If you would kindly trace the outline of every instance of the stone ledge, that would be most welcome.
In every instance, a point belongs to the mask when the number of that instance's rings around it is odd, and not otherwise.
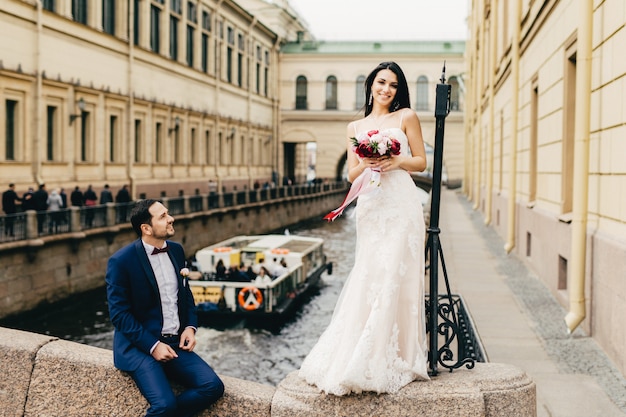
[[[413,415],[473,417],[536,417],[536,395],[534,382],[519,369],[510,365],[477,363],[473,370],[460,369],[451,373],[444,371],[428,382],[413,382],[396,394],[379,395],[371,393],[341,397],[322,394],[299,378],[296,370],[288,375],[277,388],[221,375],[227,389],[224,397],[208,410],[202,413],[201,417],[227,416],[231,417],[344,416],[396,416]],[[49,416],[86,417],[144,415],[147,404],[130,378],[124,373],[114,368],[111,351],[40,335],[0,327],[0,368],[5,371],[0,383],[1,415],[34,417]]]
[[[339,397],[322,393],[297,376],[297,371],[290,373],[278,386],[272,402],[272,417],[288,417],[296,415],[305,415],[309,417],[319,417],[333,415],[338,417],[367,416],[375,417],[396,416],[463,417],[536,417],[536,388],[534,382],[521,370],[511,365],[488,363],[476,363],[474,369],[461,368],[451,373],[445,370],[429,381],[417,381],[408,385],[395,394],[383,394],[369,393]]]
[[[4,328],[0,328],[0,367],[3,371],[3,375],[0,379],[0,402],[3,415],[12,416],[23,416],[27,398],[36,355],[42,346],[57,339],[53,337],[18,331]]]

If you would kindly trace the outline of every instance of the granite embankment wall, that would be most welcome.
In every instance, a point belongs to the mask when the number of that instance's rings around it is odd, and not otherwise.
[[[0,243],[0,318],[30,310],[46,302],[55,302],[74,294],[80,293],[103,286],[107,260],[115,251],[137,238],[129,223],[117,224],[111,226],[9,242]],[[175,215],[176,240],[184,245],[187,256],[193,255],[197,250],[230,237],[243,234],[261,234],[316,217],[320,218],[332,209],[340,205],[347,191],[346,187],[318,189],[314,192],[270,200],[211,209],[197,212]],[[110,215],[115,216],[114,207],[109,207]]]
[[[453,372],[444,372],[426,382],[413,382],[394,395],[368,393],[343,397],[322,394],[299,378],[295,370],[275,387],[221,375],[226,387],[225,396],[203,413],[201,417],[292,417],[296,416],[317,417],[327,416],[366,417],[416,416],[445,417],[536,417],[536,392],[534,382],[522,371],[510,365],[486,363],[477,363],[474,369],[459,369]],[[111,351],[42,335],[0,327],[0,368],[4,371],[0,382],[0,416],[23,417],[132,417],[144,415],[147,404],[129,377],[113,367]]]

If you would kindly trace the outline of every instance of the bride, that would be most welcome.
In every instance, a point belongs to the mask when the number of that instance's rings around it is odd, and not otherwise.
[[[302,364],[298,375],[327,394],[341,395],[370,391],[381,393],[394,393],[413,380],[429,380],[427,371],[424,294],[424,252],[425,226],[418,192],[409,171],[423,171],[427,166],[420,123],[416,113],[410,109],[409,92],[406,79],[400,67],[394,62],[382,62],[370,73],[365,82],[366,105],[364,118],[350,123],[347,128],[348,180],[354,184],[364,176],[373,178],[372,172],[380,172],[380,184],[374,191],[360,194],[356,209],[356,229],[355,264],[345,283],[329,325]],[[400,154],[372,158],[361,158],[354,152],[351,138],[374,129],[400,141]],[[338,216],[339,212],[329,218]]]

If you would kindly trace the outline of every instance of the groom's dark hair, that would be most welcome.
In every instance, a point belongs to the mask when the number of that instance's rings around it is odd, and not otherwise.
[[[153,199],[144,199],[136,202],[130,213],[130,219],[133,229],[139,238],[142,234],[141,229],[141,224],[146,224],[151,225],[151,221],[152,217],[151,213],[149,212],[149,208],[159,200]]]

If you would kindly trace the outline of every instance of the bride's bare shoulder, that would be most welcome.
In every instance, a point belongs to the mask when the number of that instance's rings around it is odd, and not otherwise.
[[[358,130],[357,128],[361,125],[360,124],[364,119],[365,118],[360,118],[362,119],[355,120],[351,122],[347,125],[347,131],[351,133],[352,134]]]

